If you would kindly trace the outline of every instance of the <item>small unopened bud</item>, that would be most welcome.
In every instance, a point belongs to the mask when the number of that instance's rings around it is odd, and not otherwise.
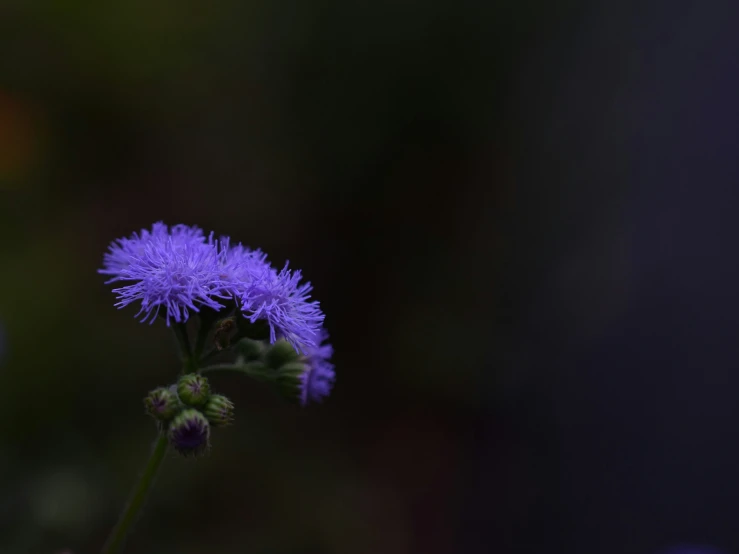
[[[210,387],[206,378],[201,375],[195,374],[189,374],[181,377],[177,385],[177,392],[181,401],[190,406],[198,407],[204,405],[207,401],[210,395]]]
[[[169,442],[176,451],[184,456],[198,455],[206,451],[209,447],[210,425],[205,416],[197,410],[193,409],[186,409],[179,413],[172,421],[169,426],[168,433]]]
[[[274,369],[278,369],[282,366],[289,363],[295,362],[299,359],[300,355],[290,343],[284,339],[280,339],[270,346],[267,350],[264,357],[267,365]]]
[[[203,410],[204,414],[213,426],[225,426],[230,424],[233,422],[234,412],[234,404],[225,396],[216,394],[210,397]]]
[[[264,342],[247,338],[243,338],[237,342],[236,347],[238,354],[243,357],[245,361],[249,362],[250,361],[260,360],[264,354],[265,350]]]
[[[148,414],[161,421],[167,421],[174,417],[179,412],[181,405],[176,393],[168,388],[160,387],[151,391],[144,400],[145,406]]]
[[[306,364],[299,361],[283,364],[277,372],[275,381],[280,392],[288,399],[296,402],[301,399],[303,383],[309,368]]]
[[[324,358],[314,355],[310,357],[300,357],[299,361],[285,364],[276,371],[275,381],[281,393],[290,400],[298,401],[303,407],[312,402],[319,402],[324,398],[329,395],[333,387],[335,377],[334,366]]]

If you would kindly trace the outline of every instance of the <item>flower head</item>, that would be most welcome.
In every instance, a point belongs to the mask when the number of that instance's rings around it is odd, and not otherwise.
[[[261,251],[250,249],[240,244],[232,245],[228,236],[215,241],[212,232],[207,238],[199,228],[183,225],[168,226],[160,222],[129,237],[114,241],[105,255],[101,274],[110,276],[109,282],[122,282],[121,286],[112,291],[118,296],[116,306],[120,308],[139,302],[143,321],[153,321],[159,313],[165,316],[168,325],[173,321],[178,323],[187,321],[191,313],[206,308],[220,311],[229,300],[237,299],[243,315],[251,324],[262,322],[268,330],[271,344],[284,337],[299,353],[315,346],[324,317],[317,302],[310,297],[311,283],[302,283],[301,271],[288,269],[287,264],[280,272],[274,269]]]
[[[145,229],[128,237],[114,240],[109,247],[108,251],[104,256],[104,268],[99,273],[113,276],[108,282],[122,280],[121,272],[129,267],[132,260],[143,255],[148,245],[155,243],[162,244],[170,240],[175,244],[180,246],[194,242],[204,242],[205,238],[201,229],[195,226],[175,225],[170,229],[162,222],[153,223],[151,230]]]
[[[203,305],[218,310],[224,306],[217,300],[232,297],[233,283],[221,276],[217,248],[211,240],[207,242],[199,228],[180,225],[169,228],[160,222],[153,226],[151,231],[145,230],[126,238],[115,241],[104,258],[104,268],[98,272],[111,276],[110,282],[132,282],[113,290],[118,299],[116,306],[121,308],[135,302],[141,302],[140,314],[144,314],[143,320],[153,321],[163,308],[168,326],[171,320],[182,323],[188,319],[191,311],[197,312]]]
[[[218,260],[221,277],[230,282],[234,285],[234,291],[239,294],[243,291],[243,287],[264,273],[271,266],[266,260],[266,255],[260,250],[252,250],[239,243],[232,246],[228,237],[222,237],[218,245]]]
[[[280,338],[284,338],[294,346],[296,350],[305,352],[307,348],[315,346],[324,317],[317,301],[310,300],[311,283],[300,283],[302,276],[300,270],[290,271],[287,265],[279,272],[268,266],[259,269],[249,282],[245,282],[240,297],[242,312],[252,323],[262,319],[268,323],[270,331],[270,342],[274,343]]]
[[[329,360],[333,353],[333,348],[329,343],[324,343],[328,338],[328,334],[323,328],[319,332],[318,346],[309,348],[306,357],[306,362],[307,369],[301,376],[300,399],[300,403],[304,406],[310,402],[319,402],[331,393],[335,378],[334,366]]]

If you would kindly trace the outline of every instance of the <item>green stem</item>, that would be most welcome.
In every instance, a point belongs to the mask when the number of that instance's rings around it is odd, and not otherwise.
[[[270,376],[265,374],[264,369],[264,364],[260,362],[249,362],[251,363],[239,364],[227,363],[221,364],[217,364],[206,367],[200,369],[200,373],[207,373],[219,371],[229,371],[238,373],[242,373],[260,380],[266,381],[270,381]]]
[[[210,332],[210,325],[206,322],[205,318],[201,318],[196,339],[195,347],[193,352],[192,357],[196,364],[201,359],[203,352],[205,348],[206,342]]]
[[[151,455],[142,475],[134,489],[130,499],[102,550],[102,554],[114,554],[119,552],[132,525],[136,521],[150,489],[165,457],[168,445],[166,433],[161,432],[155,444]]]
[[[201,364],[211,359],[221,352],[215,348],[211,348],[205,352],[200,358],[200,362]]]
[[[194,357],[185,323],[175,323],[172,327],[180,347],[182,355],[183,369],[183,373],[197,372],[197,361]]]

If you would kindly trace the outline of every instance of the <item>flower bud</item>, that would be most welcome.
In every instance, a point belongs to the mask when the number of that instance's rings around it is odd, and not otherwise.
[[[217,395],[211,395],[203,410],[204,414],[213,426],[224,426],[232,424],[234,413],[234,404],[225,396],[215,394]]]
[[[325,343],[327,336],[324,331],[319,339],[322,344],[316,347],[309,347],[305,355],[299,356],[297,361],[287,363],[276,370],[276,383],[283,395],[292,400],[298,401],[303,407],[311,403],[320,402],[331,393],[335,379],[334,365],[329,361],[333,353],[332,345]]]
[[[267,350],[264,357],[267,365],[274,369],[278,369],[283,365],[295,362],[299,359],[300,355],[290,343],[284,339],[280,339],[270,346]]]
[[[333,347],[327,342],[328,334],[324,329],[320,331],[318,345],[307,349],[306,355],[300,359],[305,361],[308,370],[301,375],[300,402],[302,406],[315,402],[320,402],[331,393],[335,379],[334,365],[329,361],[333,353]]]
[[[209,446],[210,428],[210,424],[204,415],[196,409],[185,409],[176,416],[171,422],[168,429],[168,434],[169,442],[177,452],[184,456],[197,455],[206,451]]]
[[[265,347],[263,341],[255,340],[248,338],[243,338],[236,343],[236,348],[239,355],[243,357],[244,361],[248,362],[261,359],[265,351]]]
[[[320,402],[331,393],[334,384],[335,378],[334,366],[325,359],[314,356],[307,365],[308,371],[301,376],[300,402],[303,407],[312,402]]]
[[[177,392],[181,401],[190,406],[198,407],[204,405],[207,401],[210,395],[210,387],[206,378],[198,374],[189,374],[180,378],[177,387]]]
[[[277,371],[275,381],[280,392],[284,396],[288,399],[296,402],[301,399],[303,382],[306,374],[309,370],[308,365],[299,361],[283,364]]]
[[[176,392],[168,388],[160,387],[151,391],[144,400],[147,413],[161,421],[168,421],[178,413],[181,408],[181,404],[177,396]]]

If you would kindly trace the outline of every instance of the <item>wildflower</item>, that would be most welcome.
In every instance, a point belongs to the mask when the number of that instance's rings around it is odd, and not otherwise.
[[[129,237],[114,241],[105,255],[100,273],[111,277],[107,282],[126,283],[113,291],[117,296],[119,309],[139,301],[142,320],[152,322],[161,312],[169,326],[172,321],[179,323],[187,321],[191,313],[203,310],[219,311],[234,300],[238,301],[242,314],[253,325],[261,322],[267,330],[271,344],[284,337],[299,353],[314,346],[324,318],[318,302],[310,299],[311,283],[301,283],[302,272],[289,270],[287,265],[279,272],[274,269],[260,250],[252,250],[240,244],[232,246],[227,236],[215,241],[212,233],[206,238],[200,228],[183,225],[168,226],[160,222]],[[222,335],[217,345],[227,346]]]
[[[202,230],[198,227],[179,224],[172,227],[171,230],[162,222],[154,223],[151,230],[144,229],[139,233],[133,233],[131,237],[118,239],[112,242],[108,251],[104,256],[104,267],[98,273],[114,276],[109,282],[121,280],[120,276],[121,272],[129,267],[132,260],[143,255],[147,246],[152,243],[162,244],[170,238],[175,244],[182,245],[192,242],[204,242],[205,240]]]
[[[153,321],[163,307],[168,326],[170,321],[183,322],[188,319],[191,311],[197,312],[204,306],[218,311],[224,306],[218,301],[232,297],[233,283],[221,276],[217,246],[211,241],[206,241],[199,228],[180,225],[168,229],[163,223],[156,223],[151,231],[143,230],[129,238],[119,239],[113,243],[104,258],[104,268],[98,271],[112,277],[108,282],[133,282],[112,291],[117,294],[117,307],[122,308],[140,300],[141,308],[137,315],[144,314],[142,321]]]
[[[157,420],[158,437],[145,470],[133,493],[134,500],[126,508],[103,548],[106,553],[118,552],[170,447],[185,456],[201,454],[209,449],[211,428],[229,425],[234,418],[234,404],[225,396],[213,393],[204,373],[225,370],[234,371],[278,387],[285,396],[303,405],[320,401],[330,394],[335,378],[334,367],[330,360],[333,351],[323,326],[324,316],[317,301],[311,299],[311,284],[302,280],[301,271],[289,269],[287,264],[279,272],[270,265],[265,254],[239,244],[233,245],[228,237],[214,239],[214,234],[205,235],[198,227],[182,225],[168,226],[160,222],[129,236],[113,241],[103,259],[103,267],[98,272],[109,277],[108,283],[120,283],[113,289],[118,309],[139,302],[142,321],[152,322],[159,314],[164,317],[168,326],[175,322],[174,330],[182,356],[183,372],[174,385],[153,389],[144,400],[147,412]],[[196,312],[197,325],[184,325]],[[206,365],[213,357],[223,358],[212,365]],[[3,352],[2,332],[0,333],[0,356]]]
[[[269,263],[265,254],[259,250],[252,250],[240,244],[232,246],[227,236],[215,241],[212,234],[207,238],[198,227],[177,224],[171,228],[161,222],[128,237],[113,241],[103,259],[103,267],[98,273],[110,276],[108,283],[122,282],[127,284],[113,290],[117,297],[116,307],[121,308],[137,302],[141,302],[142,321],[153,322],[162,309],[168,326],[172,320],[178,323],[188,321],[191,312],[199,312],[203,307],[218,312],[233,299],[238,299],[243,316],[252,324],[263,321],[269,329],[270,343],[284,337],[299,352],[316,345],[316,338],[324,317],[317,302],[310,299],[311,283],[302,283],[301,271],[292,271],[286,266],[278,272]]]
[[[319,344],[319,346],[307,348],[307,353],[296,360],[288,360],[276,370],[276,383],[283,395],[287,398],[298,401],[303,407],[311,402],[319,402],[330,394],[335,377],[334,366],[329,361],[334,349],[328,344]],[[323,329],[319,331],[319,343],[327,339],[327,333]],[[269,351],[265,356],[265,360],[281,357],[282,352],[275,356],[271,356]],[[273,346],[271,350],[278,348],[284,343],[278,342]]]
[[[313,289],[310,283],[300,283],[302,276],[300,270],[290,271],[287,265],[279,272],[268,266],[260,269],[250,282],[244,282],[240,297],[242,313],[253,323],[263,319],[269,326],[269,339],[272,344],[280,338],[286,339],[296,350],[303,352],[316,345],[316,340],[324,318],[317,301],[311,301],[309,293]]]
[[[249,284],[256,278],[270,268],[270,264],[266,260],[266,255],[260,250],[252,250],[239,243],[231,247],[229,237],[222,237],[218,244],[218,259],[220,270],[220,277],[232,283],[234,292],[240,294],[245,286]]]
[[[300,283],[302,276],[300,271],[290,271],[287,265],[279,273],[266,260],[266,255],[259,250],[250,250],[242,245],[230,246],[228,239],[222,239],[219,259],[222,269],[221,276],[232,283],[232,292],[240,300],[242,314],[253,324],[263,320],[268,324],[270,342],[274,343],[280,338],[285,338],[297,351],[314,344],[317,331],[320,327],[324,317],[317,301],[310,301],[309,293],[312,289],[310,283]]]

